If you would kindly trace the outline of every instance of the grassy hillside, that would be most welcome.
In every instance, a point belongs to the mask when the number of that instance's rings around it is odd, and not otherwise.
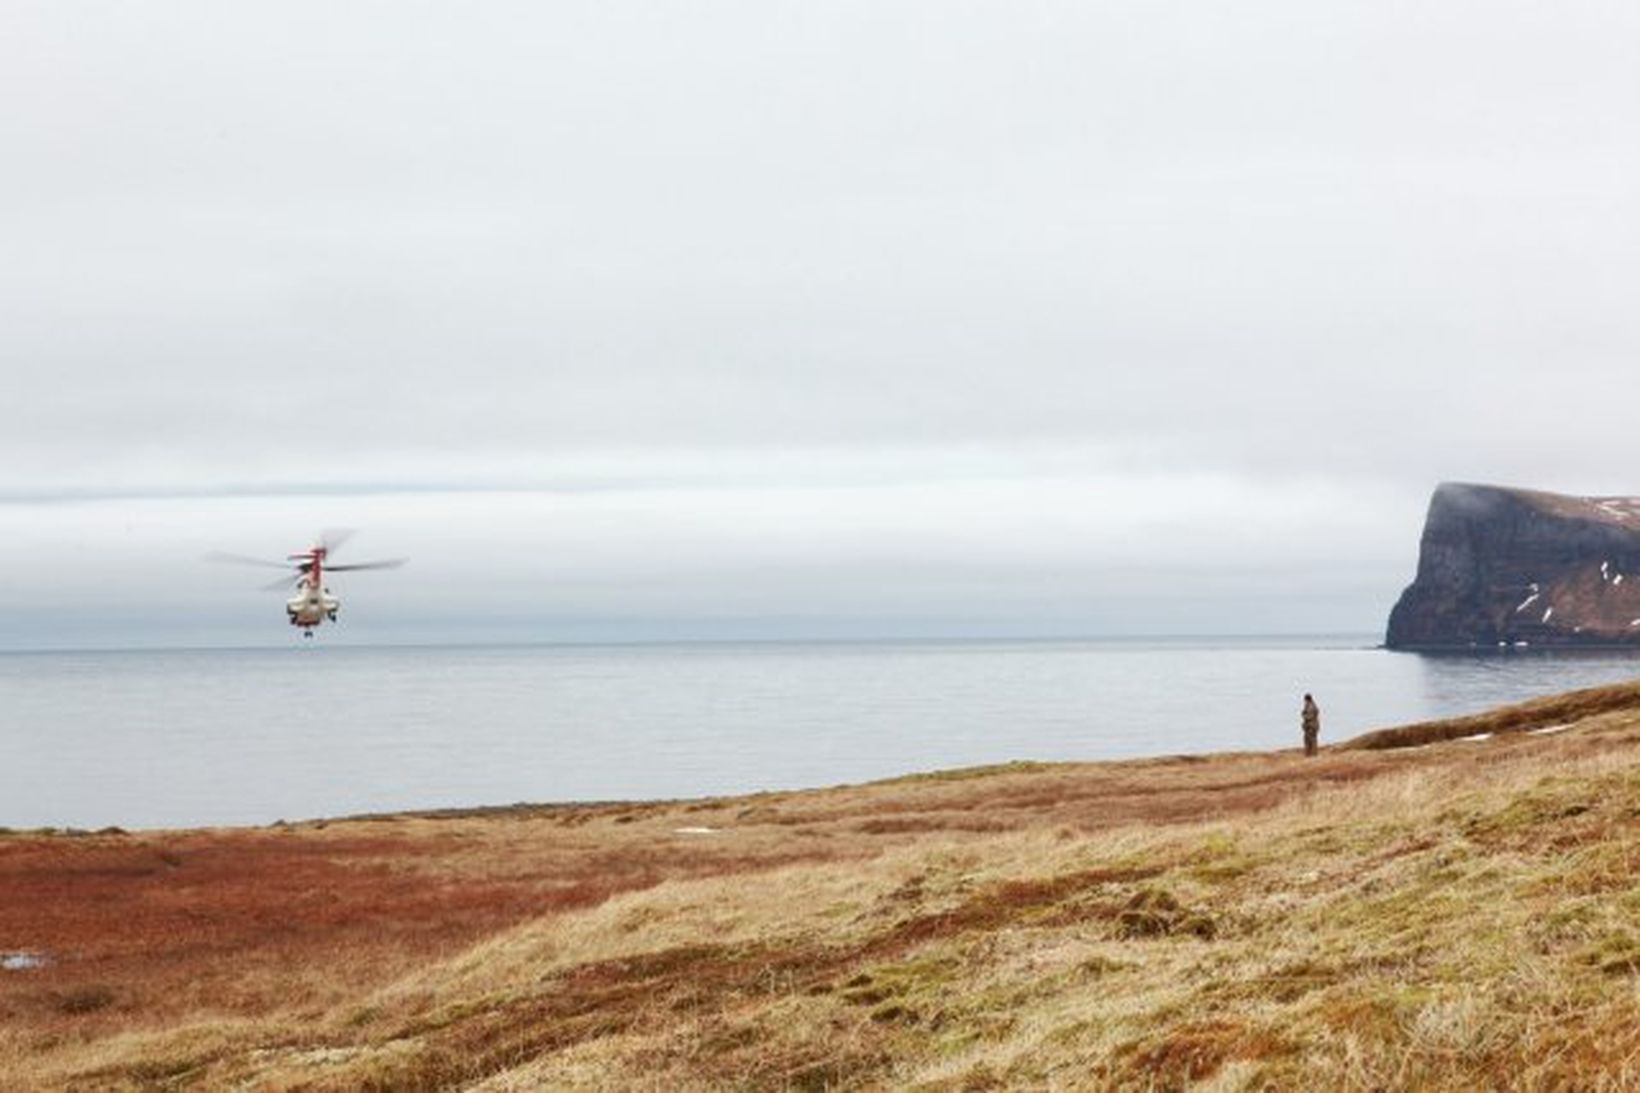
[[[45,953],[47,965],[0,973],[0,1080],[19,1088],[487,1089],[1496,1088],[1626,1088],[1640,1085],[1640,687],[1605,688],[1523,716],[1518,709],[1331,750],[1310,761],[1293,752],[945,772],[865,786],[717,801],[387,817],[257,830],[0,837],[0,951]]]

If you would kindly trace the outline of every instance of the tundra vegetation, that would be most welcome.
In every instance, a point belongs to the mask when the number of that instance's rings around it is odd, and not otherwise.
[[[501,809],[300,823],[260,829],[127,833],[12,832],[0,837],[0,951],[20,958],[0,974],[0,1085],[30,1089],[993,1089],[1633,1088],[1640,1083],[1640,686],[1620,686],[1369,737],[1305,761],[1296,751],[1089,764],[1022,764],[920,775],[863,786],[704,801]]]

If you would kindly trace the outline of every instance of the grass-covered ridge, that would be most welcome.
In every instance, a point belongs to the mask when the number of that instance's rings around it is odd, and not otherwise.
[[[1476,1088],[1625,1088],[1640,1083],[1640,695],[1522,731],[1397,750],[1336,749],[1308,762],[1292,752],[1081,765],[1021,765],[857,787],[729,800],[304,825],[273,831],[9,838],[0,843],[0,949],[41,948],[55,963],[0,977],[0,1072],[21,1088],[493,1089]],[[40,902],[75,906],[59,926]]]
[[[1507,706],[1473,715],[1428,721],[1366,733],[1345,743],[1342,747],[1356,749],[1378,749],[1420,746],[1445,740],[1502,733],[1543,731],[1586,721],[1607,713],[1625,717],[1640,706],[1640,683],[1624,683],[1583,689]]]

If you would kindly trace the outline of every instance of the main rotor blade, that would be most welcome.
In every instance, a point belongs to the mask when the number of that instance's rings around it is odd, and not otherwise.
[[[335,551],[356,533],[356,529],[350,528],[332,528],[323,530],[320,535],[320,545],[326,550],[327,554]]]
[[[219,551],[212,551],[204,556],[203,560],[215,563],[226,563],[283,569],[291,569],[295,568],[289,563],[271,561],[242,555]]]
[[[407,563],[408,558],[393,559],[367,562],[325,566],[325,570],[331,572],[342,571],[398,568]]]
[[[301,575],[288,575],[261,587],[258,591],[282,591],[293,587],[301,581]]]

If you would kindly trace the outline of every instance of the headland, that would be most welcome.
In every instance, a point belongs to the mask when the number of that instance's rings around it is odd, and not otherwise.
[[[1417,574],[1391,611],[1385,641],[1388,648],[1432,649],[1555,646],[1640,645],[1640,497],[1579,497],[1507,487],[1444,482],[1433,494],[1422,534]]]

